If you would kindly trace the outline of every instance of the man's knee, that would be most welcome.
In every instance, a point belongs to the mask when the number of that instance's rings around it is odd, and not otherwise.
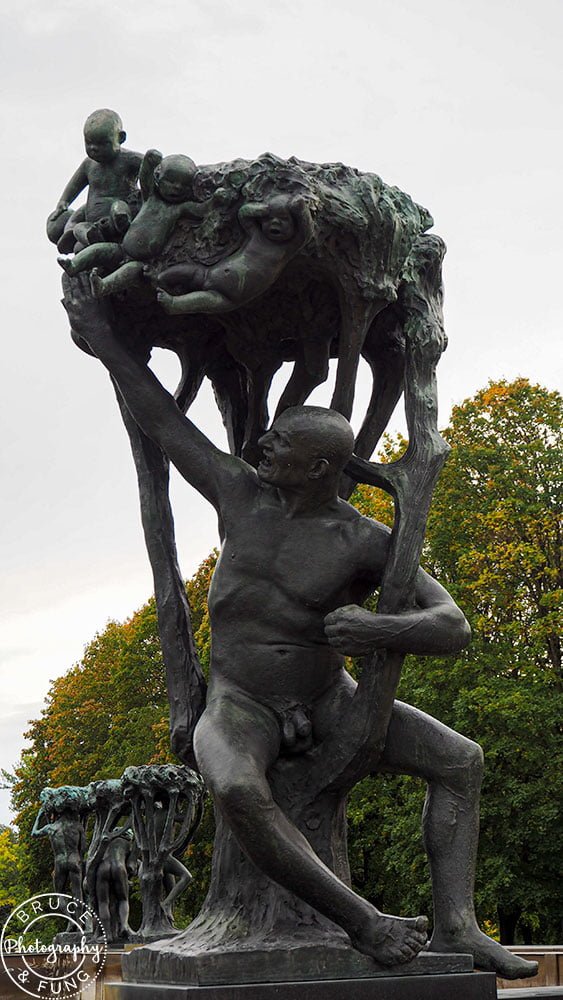
[[[464,737],[460,737],[455,758],[452,762],[455,776],[458,786],[465,788],[479,789],[481,784],[484,770],[484,755],[480,745],[473,741]]]
[[[210,791],[213,797],[230,820],[236,823],[253,825],[257,816],[261,815],[272,805],[272,797],[267,788],[267,783],[249,767],[240,768],[240,762],[233,762],[233,771],[215,773],[210,782]]]

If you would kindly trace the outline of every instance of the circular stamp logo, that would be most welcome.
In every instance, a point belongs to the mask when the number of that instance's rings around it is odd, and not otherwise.
[[[0,941],[0,950],[3,967],[10,979],[21,991],[29,996],[46,1000],[79,998],[83,990],[98,977],[103,968],[107,952],[107,943],[104,929],[95,911],[82,901],[69,895],[52,892],[31,897],[12,911],[2,930]]]

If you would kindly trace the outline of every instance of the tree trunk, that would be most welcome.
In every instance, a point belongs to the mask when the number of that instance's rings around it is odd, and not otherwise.
[[[169,462],[160,448],[144,434],[130,414],[118,389],[114,386],[124,423],[129,437],[138,479],[141,514],[146,545],[153,573],[160,639],[166,673],[170,718],[171,747],[183,762],[198,770],[193,753],[193,732],[205,705],[206,688],[192,632],[188,599],[178,563],[172,511],[169,498]]]

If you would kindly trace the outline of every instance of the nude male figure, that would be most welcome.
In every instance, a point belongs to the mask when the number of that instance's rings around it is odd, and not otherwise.
[[[453,652],[467,644],[470,632],[464,617],[446,591],[422,570],[418,572],[415,609],[399,615],[372,614],[359,605],[381,580],[390,536],[387,528],[363,517],[336,495],[340,474],[352,454],[353,434],[347,420],[334,411],[301,406],[285,411],[260,441],[264,456],[257,470],[215,447],[183,414],[149,369],[132,358],[114,334],[100,303],[92,299],[88,285],[80,279],[66,283],[64,301],[75,336],[81,337],[112,374],[129,409],[146,434],[158,443],[183,475],[217,510],[224,542],[209,596],[213,642],[208,704],[195,732],[195,753],[206,783],[244,850],[259,869],[343,927],[355,947],[386,965],[410,960],[426,944],[426,919],[386,916],[343,884],[322,862],[273,800],[266,774],[284,746],[302,751],[339,725],[343,710],[356,685],[344,667],[344,656],[378,648],[434,654]],[[516,958],[479,931],[473,910],[473,882],[477,844],[482,753],[479,747],[413,707],[395,703],[380,770],[418,775],[428,782],[423,831],[433,876],[435,916],[431,950],[472,953],[478,966],[507,976],[534,975],[535,965]]]
[[[137,852],[133,832],[130,828],[130,823],[126,822],[123,826],[117,826],[108,834],[102,835],[101,842],[104,847],[104,852],[96,869],[95,880],[96,895],[95,899],[97,913],[103,926],[109,941],[125,941],[133,939],[133,933],[129,925],[129,878],[136,874],[137,866]]]
[[[86,834],[83,814],[69,805],[61,808],[53,802],[53,796],[59,789],[43,789],[41,797],[42,805],[37,815],[31,832],[32,836],[47,836],[54,856],[53,885],[56,893],[68,893],[76,899],[83,900],[83,880],[84,858],[86,847]],[[69,921],[67,929],[72,931],[75,927]]]

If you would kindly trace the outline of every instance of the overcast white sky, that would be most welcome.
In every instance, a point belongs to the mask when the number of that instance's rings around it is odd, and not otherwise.
[[[4,567],[2,590],[0,766],[14,767],[27,720],[37,716],[50,681],[80,659],[84,644],[111,618],[123,619],[148,598],[152,585],[139,522],[135,476],[125,435],[105,372],[71,345],[62,308],[56,252],[44,235],[44,220],[82,156],[82,122],[95,107],[113,107],[122,115],[130,148],[186,153],[202,164],[270,151],[316,161],[338,160],[378,174],[429,208],[448,247],[445,272],[448,350],[440,365],[441,419],[446,424],[452,403],[471,395],[491,378],[526,376],[551,388],[561,388],[561,99],[563,92],[563,5],[560,0],[164,0],[96,0],[0,0],[3,233],[1,247],[3,285],[2,516]],[[174,500],[183,573],[188,577],[216,541],[214,517],[186,485],[174,483]],[[218,441],[223,440],[211,393],[205,391],[191,414]],[[3,794],[0,822],[8,818],[7,797]]]

